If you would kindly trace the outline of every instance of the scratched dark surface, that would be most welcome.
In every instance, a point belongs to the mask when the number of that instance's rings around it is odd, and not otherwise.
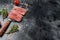
[[[31,5],[28,12],[27,13],[23,18],[22,22],[18,23],[16,22],[12,22],[9,27],[7,31],[9,30],[10,26],[14,24],[14,23],[18,24],[20,28],[19,30],[20,31],[9,35],[5,34],[1,37],[0,36],[0,40],[60,40],[60,0],[21,0],[21,2],[24,2],[25,4],[25,2]],[[8,6],[8,10],[10,10],[12,7],[11,3],[13,3],[13,0],[0,0],[0,9],[4,8],[6,5],[9,5],[11,6]],[[3,25],[6,20],[8,19],[5,19],[5,21],[2,21],[2,16],[0,19],[2,22]]]

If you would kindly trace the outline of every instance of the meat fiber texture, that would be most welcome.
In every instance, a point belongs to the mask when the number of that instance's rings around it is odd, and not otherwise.
[[[27,10],[23,8],[15,6],[13,8],[9,13],[8,18],[12,19],[13,20],[18,21],[18,22],[22,20],[23,16],[26,14]]]

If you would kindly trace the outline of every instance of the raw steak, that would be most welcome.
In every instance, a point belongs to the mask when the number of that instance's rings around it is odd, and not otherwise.
[[[24,16],[27,10],[23,8],[19,7],[15,7],[10,11],[12,12],[9,12],[8,18],[12,19],[16,21],[21,21],[23,16],[23,14]]]
[[[21,20],[23,16],[18,14],[10,13],[9,14],[8,18],[12,19],[16,21],[21,21]]]
[[[14,6],[13,10],[16,10],[19,14],[24,15],[26,14],[27,10],[23,8],[15,6]]]

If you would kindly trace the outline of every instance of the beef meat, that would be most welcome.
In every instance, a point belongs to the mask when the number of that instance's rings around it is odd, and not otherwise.
[[[23,16],[24,15],[25,15],[27,10],[23,8],[19,7],[14,7],[9,13],[8,18],[12,19],[16,21],[21,21]]]

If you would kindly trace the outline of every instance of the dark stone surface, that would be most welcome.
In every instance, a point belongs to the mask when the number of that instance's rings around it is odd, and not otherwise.
[[[25,16],[20,24],[24,25],[23,26],[21,31],[17,32],[17,34],[12,36],[14,37],[12,38],[15,38],[10,40],[60,40],[60,0],[21,0],[21,2],[25,2],[31,5],[30,9],[27,13],[26,16]],[[9,0],[8,3],[13,1]],[[0,3],[2,2],[3,3],[1,0]]]

